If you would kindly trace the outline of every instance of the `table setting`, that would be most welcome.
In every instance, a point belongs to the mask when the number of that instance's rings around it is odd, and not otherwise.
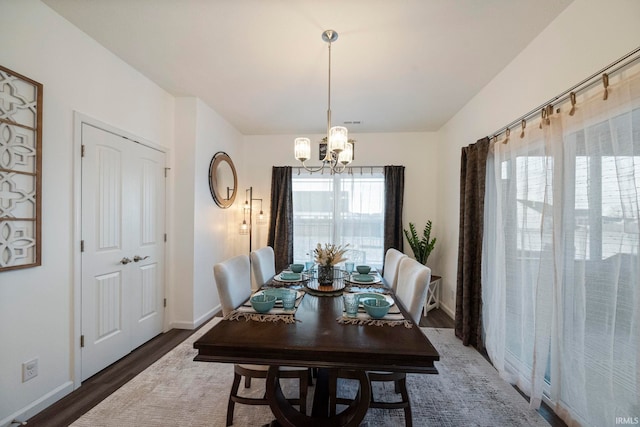
[[[348,325],[397,326],[401,325],[407,328],[412,328],[413,322],[406,319],[395,302],[394,298],[389,294],[365,292],[345,292],[342,296],[344,308],[342,315],[336,319],[338,323]]]
[[[236,321],[220,322],[193,344],[198,351],[197,361],[270,365],[266,380],[266,399],[277,421],[282,425],[358,425],[369,408],[371,387],[366,371],[437,373],[434,363],[440,357],[419,327],[413,328],[413,322],[402,301],[398,299],[377,270],[360,260],[354,265],[344,256],[346,247],[318,244],[314,261],[299,265],[290,265],[276,275],[225,318]],[[280,386],[278,366],[290,366],[316,368],[318,373],[311,414],[301,413],[284,395]],[[342,412],[331,414],[329,399],[329,376],[344,369],[358,373],[359,391],[354,401]],[[294,301],[286,300],[294,294]]]
[[[266,288],[257,291],[245,302],[226,316],[224,320],[241,320],[263,322],[273,322],[296,323],[295,313],[304,295],[303,291],[293,289],[281,288]]]

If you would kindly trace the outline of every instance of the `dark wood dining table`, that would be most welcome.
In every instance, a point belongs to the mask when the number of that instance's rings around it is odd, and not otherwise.
[[[270,365],[266,386],[267,399],[279,425],[286,426],[312,425],[317,426],[358,425],[367,412],[371,391],[366,372],[371,370],[409,373],[438,374],[434,362],[439,360],[439,354],[417,325],[411,327],[383,325],[356,325],[339,323],[337,319],[343,316],[343,303],[339,292],[327,295],[306,292],[295,313],[296,323],[226,320],[220,321],[193,344],[198,351],[195,361]],[[277,374],[279,366],[296,366],[319,368],[311,415],[304,415],[291,406],[281,391]],[[351,405],[340,413],[330,416],[328,400],[328,376],[338,370],[349,370],[356,373],[360,384],[360,390]],[[401,303],[394,297],[406,319],[410,319]]]

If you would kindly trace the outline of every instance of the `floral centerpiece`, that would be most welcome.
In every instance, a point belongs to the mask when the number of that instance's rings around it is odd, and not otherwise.
[[[323,247],[319,242],[314,250],[314,259],[318,266],[318,281],[320,285],[332,285],[334,280],[333,267],[337,264],[346,260],[348,258],[344,257],[349,245],[337,245],[325,243]]]

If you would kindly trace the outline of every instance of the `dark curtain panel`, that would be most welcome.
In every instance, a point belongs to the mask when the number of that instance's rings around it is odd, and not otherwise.
[[[403,228],[402,219],[404,186],[404,166],[391,166],[389,165],[384,167],[385,183],[385,197],[384,240],[384,254],[390,248],[394,248],[402,252],[403,250]]]
[[[270,223],[267,244],[273,248],[275,257],[275,267],[277,273],[288,267],[293,260],[293,214],[292,191],[292,167],[272,167],[271,195],[270,214]]]
[[[483,349],[482,334],[481,264],[482,256],[483,222],[486,169],[486,162],[490,145],[489,138],[484,138],[469,146],[462,148],[461,163],[460,192],[460,215],[456,302],[455,325],[455,335],[462,339],[464,345],[471,345],[479,349]]]

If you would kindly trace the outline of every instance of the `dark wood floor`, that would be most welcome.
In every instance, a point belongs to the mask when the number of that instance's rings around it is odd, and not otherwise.
[[[81,387],[27,421],[29,427],[59,427],[68,426],[123,385],[191,335],[195,331],[174,329],[154,338],[125,357],[82,383]],[[429,312],[427,316],[421,318],[420,327],[454,328],[454,321],[442,310],[436,309]],[[548,409],[539,411],[553,427],[567,427]]]
[[[187,330],[174,329],[159,335],[135,350],[119,361],[111,365],[90,378],[83,382],[81,387],[47,408],[28,420],[28,427],[36,426],[59,427],[68,426],[119,388],[190,336],[195,331]]]

